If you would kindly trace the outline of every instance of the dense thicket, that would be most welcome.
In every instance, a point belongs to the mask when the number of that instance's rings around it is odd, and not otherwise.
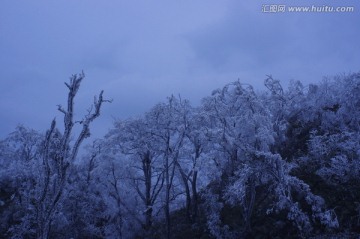
[[[65,131],[61,133],[53,124],[46,134],[21,126],[0,142],[0,238],[303,238],[328,236],[357,237],[360,233],[360,73],[324,79],[321,83],[304,86],[301,82],[292,81],[287,89],[270,76],[264,81],[267,91],[256,93],[252,86],[238,81],[226,85],[204,98],[199,107],[192,107],[187,100],[172,96],[139,117],[116,121],[106,136],[88,145],[82,157],[76,157],[78,145],[89,135],[89,127],[85,131],[80,142],[70,140],[71,128],[77,121],[72,121],[71,107],[66,110],[59,106],[59,110],[64,113]],[[85,120],[99,115],[89,113],[81,123],[90,124]],[[101,96],[94,106],[100,110],[100,104],[104,101]]]

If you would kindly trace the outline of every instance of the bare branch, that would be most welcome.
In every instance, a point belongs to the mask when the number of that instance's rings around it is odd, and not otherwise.
[[[98,100],[95,96],[94,104],[93,105],[94,109],[94,113],[89,112],[85,117],[85,118],[82,122],[83,127],[81,132],[78,137],[73,147],[70,159],[70,162],[74,160],[78,152],[80,145],[84,139],[90,136],[90,131],[89,127],[91,122],[100,116],[100,110],[103,102],[105,102],[103,99],[103,93],[104,91],[102,90],[99,95],[99,96]]]
[[[43,173],[42,177],[43,183],[39,183],[39,193],[36,204],[37,215],[36,216],[38,226],[37,227],[37,238],[48,238],[48,234],[50,229],[50,224],[56,208],[61,197],[67,180],[67,172],[69,167],[75,158],[82,141],[90,135],[89,124],[100,115],[100,109],[103,102],[103,91],[99,94],[99,99],[96,99],[93,105],[95,110],[94,112],[90,109],[84,120],[80,122],[83,127],[71,151],[70,146],[71,133],[75,123],[73,119],[74,113],[74,99],[79,89],[81,82],[85,76],[83,71],[80,75],[72,75],[69,82],[65,84],[68,89],[67,107],[63,108],[61,105],[57,105],[59,111],[64,114],[64,132],[61,137],[60,143],[60,147],[57,147],[55,155],[49,153],[55,130],[55,118],[52,122],[50,130],[47,132],[44,143],[43,156]],[[56,165],[53,166],[50,162],[51,156],[56,161]]]
[[[45,172],[44,184],[44,188],[41,196],[39,200],[41,202],[44,200],[47,192],[50,179],[50,175],[49,156],[49,146],[51,141],[51,137],[55,129],[56,123],[55,118],[54,118],[51,124],[51,126],[49,130],[47,131],[44,144],[44,152],[43,161]]]
[[[61,105],[56,105],[58,106],[58,110],[66,115],[66,112]]]
[[[71,88],[69,84],[65,82],[65,84],[70,91]]]

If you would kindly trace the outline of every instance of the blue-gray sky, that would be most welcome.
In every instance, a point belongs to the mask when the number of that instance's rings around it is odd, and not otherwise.
[[[113,118],[125,118],[141,114],[171,94],[181,94],[182,98],[187,98],[195,105],[213,90],[229,82],[239,79],[260,89],[266,74],[271,74],[285,84],[292,79],[300,80],[306,83],[320,81],[321,77],[360,71],[360,0],[329,1],[307,0],[266,1],[262,0],[185,0],[181,1],[169,0],[127,0],[78,0],[74,1],[36,0],[1,0],[0,8],[0,139],[11,133],[19,123],[44,132],[55,115],[61,125],[61,115],[56,108],[57,103],[65,105],[67,92],[63,83],[72,74],[84,71],[86,75],[76,100],[77,113],[75,117],[81,118],[97,93],[103,89],[106,97],[114,100],[112,104],[104,105],[101,117],[93,126],[94,136],[101,137],[112,125]],[[353,6],[355,11],[351,13],[262,13],[263,4],[283,4],[287,6]]]

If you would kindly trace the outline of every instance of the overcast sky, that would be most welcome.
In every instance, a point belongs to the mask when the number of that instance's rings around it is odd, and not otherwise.
[[[112,125],[113,118],[123,119],[141,114],[171,94],[180,95],[196,105],[213,90],[238,79],[261,89],[266,74],[271,74],[285,84],[291,79],[300,80],[306,84],[319,81],[325,76],[360,71],[360,0],[331,1],[301,0],[274,1],[260,0],[229,1],[225,0],[101,0],[0,0],[0,139],[11,133],[19,123],[44,132],[54,117],[62,124],[61,114],[57,110],[56,104],[65,105],[67,93],[64,83],[72,74],[84,71],[86,75],[76,99],[77,119],[81,118],[93,100],[93,96],[104,90],[106,98],[113,99],[113,103],[104,105],[101,117],[94,125],[93,130],[96,137],[102,137]],[[351,13],[265,13],[261,11],[264,4],[283,4],[287,6],[354,6],[355,11]]]

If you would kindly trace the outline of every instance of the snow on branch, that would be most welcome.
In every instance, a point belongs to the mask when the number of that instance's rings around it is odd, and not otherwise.
[[[111,100],[107,100],[103,98],[103,91],[104,93],[103,89],[100,93],[98,99],[95,95],[94,99],[94,103],[93,104],[88,111],[88,113],[80,123],[81,123],[83,127],[74,145],[70,159],[71,161],[74,160],[77,154],[80,145],[82,141],[86,138],[90,136],[90,129],[89,127],[91,122],[100,116],[100,111],[102,104],[102,103],[107,102],[111,103],[113,101]]]
[[[64,134],[62,138],[62,151],[66,152],[68,148],[71,134],[74,123],[73,117],[74,115],[74,99],[80,87],[80,85],[85,76],[84,71],[83,73],[71,75],[69,83],[65,82],[65,84],[69,91],[68,94],[67,105],[66,110],[62,105],[57,105],[59,111],[64,114]],[[82,129],[72,149],[69,161],[73,161],[77,154],[79,148],[81,144],[84,139],[90,136],[90,131],[89,127],[91,122],[100,116],[100,110],[103,102],[112,102],[112,100],[107,100],[103,98],[103,89],[98,97],[94,96],[94,102],[88,111],[88,112],[81,121],[76,121],[82,124]]]

